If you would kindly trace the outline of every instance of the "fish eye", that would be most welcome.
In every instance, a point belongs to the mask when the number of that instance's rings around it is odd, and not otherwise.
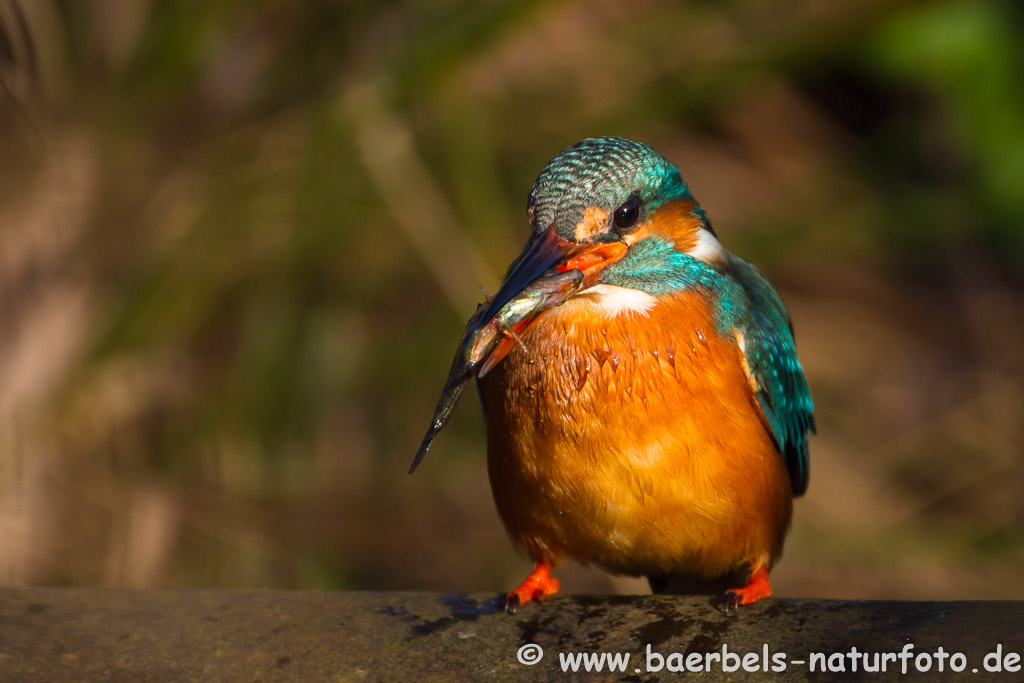
[[[614,227],[621,235],[630,232],[636,227],[639,222],[641,212],[640,202],[635,196],[628,199],[615,210],[613,216],[613,223]]]

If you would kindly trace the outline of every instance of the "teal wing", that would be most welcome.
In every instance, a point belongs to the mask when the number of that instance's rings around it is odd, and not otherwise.
[[[787,312],[780,298],[763,274],[753,266],[733,255],[730,263],[732,273],[746,293],[751,309],[751,320],[741,331],[744,337],[744,352],[752,375],[757,385],[756,398],[785,462],[790,478],[794,495],[802,495],[806,490],[808,482],[808,434],[816,432],[813,403],[807,382],[797,356],[792,326]]]

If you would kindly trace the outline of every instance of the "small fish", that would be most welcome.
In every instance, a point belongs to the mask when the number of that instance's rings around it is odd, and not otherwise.
[[[408,473],[414,472],[426,454],[439,431],[446,425],[465,387],[474,375],[482,377],[499,362],[517,344],[523,345],[518,336],[541,313],[562,303],[581,289],[584,283],[584,273],[575,269],[561,272],[557,269],[551,269],[503,303],[497,300],[480,305],[468,322],[461,339],[446,382],[429,427]],[[499,305],[497,312],[486,318],[495,305]]]

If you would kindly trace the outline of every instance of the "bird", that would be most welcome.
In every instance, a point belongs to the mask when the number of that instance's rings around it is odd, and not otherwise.
[[[513,614],[523,603],[549,598],[560,590],[552,570],[570,560],[616,574],[647,577],[653,592],[702,592],[724,589],[725,612],[771,596],[769,573],[780,556],[791,521],[793,501],[808,487],[809,436],[816,433],[813,401],[796,349],[791,320],[779,294],[756,267],[725,249],[679,170],[651,146],[619,137],[587,138],[559,152],[542,168],[528,196],[529,238],[495,294],[479,305],[466,327],[433,420],[409,472],[416,470],[471,378],[476,380],[485,418],[488,474],[497,512],[512,542],[534,562],[533,572],[505,598],[505,609]]]

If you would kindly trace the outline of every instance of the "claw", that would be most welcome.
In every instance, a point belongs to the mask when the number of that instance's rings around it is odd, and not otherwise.
[[[753,569],[747,584],[742,588],[727,590],[724,596],[725,606],[725,612],[729,613],[730,609],[737,610],[740,605],[748,605],[771,595],[772,590],[768,580],[768,572],[763,564],[757,564]]]
[[[542,601],[548,596],[557,593],[559,589],[559,581],[551,576],[552,566],[546,562],[541,561],[536,563],[534,570],[528,576],[516,589],[509,593],[506,599],[506,612],[514,615],[520,605],[531,600]]]

